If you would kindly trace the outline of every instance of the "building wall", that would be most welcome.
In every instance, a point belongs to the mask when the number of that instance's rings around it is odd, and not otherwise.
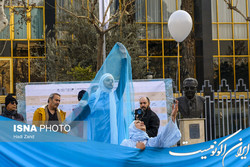
[[[249,23],[238,13],[232,10],[229,10],[227,6],[224,1],[220,0],[212,0],[212,33],[213,31],[212,38],[214,43],[213,54],[214,81],[215,85],[218,86],[222,79],[226,79],[229,83],[230,89],[234,89],[237,83],[240,78],[243,78],[249,89],[249,67],[250,56],[249,39]],[[237,7],[241,12],[244,16],[249,16],[250,10],[249,6],[250,4],[250,0],[242,0],[238,2],[234,0],[232,5]]]
[[[2,88],[1,94],[11,93],[15,93],[15,83],[22,82],[42,82],[46,81],[45,68],[46,70],[45,63],[45,16],[44,0],[27,0],[27,8],[25,9],[20,2],[10,0],[5,2],[5,13],[9,21],[9,26],[0,33],[0,79],[0,88]],[[36,7],[32,7],[32,3],[36,3]]]
[[[178,71],[177,62],[177,58],[178,50],[177,43],[172,39],[170,34],[168,30],[168,24],[167,26],[168,19],[173,12],[180,9],[181,1],[179,0],[171,0],[173,1],[167,0],[137,0],[136,3],[136,19],[137,23],[142,25],[144,28],[141,33],[139,38],[141,42],[142,47],[144,47],[145,51],[144,55],[139,56],[147,61],[147,68],[151,71],[155,73],[155,78],[171,78],[175,79],[179,75]]]
[[[234,11],[229,9],[226,3],[222,0],[211,0],[210,4],[212,8],[206,6],[205,1],[197,0],[193,3],[200,4],[195,7],[195,16],[192,18],[203,17],[198,20],[194,20],[195,25],[194,30],[196,36],[196,40],[201,40],[196,43],[196,51],[196,57],[203,56],[213,56],[211,57],[203,57],[203,61],[197,61],[196,68],[197,73],[196,78],[201,77],[200,82],[206,79],[210,78],[214,79],[214,86],[216,90],[223,79],[227,79],[231,89],[234,89],[238,81],[238,79],[243,78],[249,89],[249,59],[250,50],[249,52],[249,23],[240,15]],[[149,70],[156,72],[155,78],[171,78],[177,82],[178,87],[178,79],[180,74],[178,72],[181,67],[177,65],[177,55],[179,48],[176,47],[176,42],[171,37],[167,28],[168,19],[172,12],[181,9],[181,0],[136,0],[137,10],[137,16],[136,18],[139,24],[143,25],[144,29],[141,34],[140,39],[145,50],[144,55],[139,56],[147,61]],[[237,3],[238,8],[245,16],[249,16],[249,0],[244,0],[240,1],[232,1],[232,3]],[[206,23],[204,21],[212,24],[212,32],[207,31]],[[211,40],[211,44],[205,44],[208,46],[203,46],[204,42],[203,40]],[[212,73],[213,76],[207,78],[201,75],[207,75]],[[211,21],[205,18],[207,17],[211,17]],[[212,66],[212,70],[205,71]],[[208,37],[207,33],[208,33],[213,36]],[[180,55],[180,62],[183,56]],[[211,16],[206,15],[210,12]],[[203,62],[202,66],[198,65]],[[207,60],[212,61],[214,62],[208,62]],[[206,62],[209,67],[206,67]]]
[[[15,93],[15,83],[22,82],[42,82],[46,81],[46,59],[45,55],[46,49],[45,34],[45,24],[48,28],[47,31],[53,28],[55,22],[55,1],[43,0],[27,0],[27,11],[23,14],[27,17],[22,18],[20,12],[24,8],[18,3],[11,0],[6,1],[5,12],[9,20],[9,25],[0,35],[0,94]],[[249,36],[249,23],[241,16],[237,13],[229,9],[223,0],[211,0],[211,11],[212,25],[212,35],[211,39],[212,47],[208,49],[212,52],[213,76],[215,88],[220,84],[221,79],[227,79],[231,88],[234,89],[238,79],[242,77],[249,88],[249,63],[250,59]],[[137,23],[142,25],[143,28],[138,38],[141,42],[141,46],[145,49],[145,53],[139,56],[146,61],[148,70],[155,72],[155,78],[171,78],[174,80],[180,76],[179,72],[181,67],[177,65],[177,55],[179,49],[170,34],[167,27],[168,19],[172,13],[180,8],[181,4],[181,0],[136,0],[136,19]],[[243,0],[238,2],[237,6],[245,16],[249,14],[249,0]],[[205,33],[202,29],[193,30],[196,32]],[[32,7],[32,3],[36,3],[36,7]],[[179,56],[181,61],[182,55]]]

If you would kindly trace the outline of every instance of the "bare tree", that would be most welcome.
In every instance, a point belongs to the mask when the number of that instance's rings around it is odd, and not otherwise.
[[[86,80],[91,80],[92,72],[96,71],[97,61],[97,38],[98,36],[92,24],[91,24],[86,20],[79,19],[70,15],[66,16],[60,21],[58,17],[58,22],[54,30],[50,32],[57,35],[57,37],[53,36],[48,33],[46,39],[47,48],[46,49],[46,67],[47,79],[50,81],[63,81]],[[131,57],[132,69],[132,75],[134,79],[144,79],[146,75],[147,70],[146,69],[147,65],[145,60],[138,57],[145,52],[138,39],[138,35],[143,27],[135,22],[131,22],[129,17],[125,16],[121,24],[122,25],[122,32],[119,28],[115,28],[109,31],[106,35],[106,47],[107,53],[111,50],[117,41],[123,43],[126,47]],[[77,80],[71,75],[78,74],[80,71],[80,75]],[[38,61],[38,68],[40,67]],[[82,72],[83,69],[86,73]],[[65,24],[65,19],[67,21]],[[60,22],[64,20],[64,22]]]
[[[5,0],[0,0],[0,32],[4,30],[8,25],[8,19],[6,17],[4,10],[4,6]]]
[[[97,69],[95,70],[99,70],[103,62],[103,51],[104,35],[111,31],[111,30],[120,26],[125,15],[130,15],[134,13],[134,6],[133,4],[135,0],[124,0],[120,5],[120,6],[119,10],[116,10],[115,13],[111,14],[109,18],[107,20],[107,14],[109,9],[110,11],[111,7],[111,6],[114,2],[114,0],[110,0],[108,6],[105,11],[102,23],[98,18],[96,12],[97,4],[98,0],[90,0],[90,6],[88,7],[87,8],[84,4],[84,0],[81,0],[82,4],[81,6],[82,10],[84,10],[90,15],[86,16],[79,15],[74,11],[66,8],[59,5],[57,6],[61,9],[65,11],[69,14],[77,18],[86,20],[95,27],[96,33],[98,34],[97,41]],[[104,28],[105,26],[109,21],[110,25],[107,29]]]

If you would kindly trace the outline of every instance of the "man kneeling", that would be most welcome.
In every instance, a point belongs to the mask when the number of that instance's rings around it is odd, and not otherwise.
[[[159,134],[155,137],[148,137],[147,133],[146,132],[146,126],[145,126],[143,121],[137,120],[133,121],[129,127],[129,139],[124,139],[121,144],[123,146],[133,147],[134,148],[145,149],[145,147],[158,147],[162,148],[169,147],[175,144],[180,140],[181,136],[181,134],[176,124],[175,125],[175,120],[178,110],[178,102],[177,100],[175,106],[173,103],[172,108],[172,112],[171,116],[172,118],[169,122],[162,130],[160,134]]]

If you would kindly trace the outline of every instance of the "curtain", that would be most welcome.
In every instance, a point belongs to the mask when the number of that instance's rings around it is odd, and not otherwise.
[[[163,20],[163,22],[167,22],[169,17],[173,12],[177,10],[176,7],[176,1],[174,0],[137,0],[136,3],[136,21],[139,22],[146,22],[146,17],[145,19],[146,13],[146,3],[147,5],[147,22],[150,23],[160,22]],[[162,37],[162,33],[161,24],[148,24],[148,38],[151,39],[161,39]],[[164,25],[164,38],[170,38],[170,35],[167,29],[167,25]],[[181,0],[178,0],[178,8],[180,8],[181,2]],[[163,10],[163,18],[162,20],[161,17],[161,10]],[[162,8],[161,6],[162,3]]]
[[[164,0],[163,3],[163,20],[164,22],[168,22],[168,20],[171,14],[175,11],[179,9],[180,9],[181,4],[181,0],[178,0],[178,7],[176,10],[176,1],[170,0]],[[172,38],[169,31],[168,30],[168,25],[167,24],[163,25],[164,27],[163,31],[164,37],[164,39],[168,39]]]
[[[246,22],[242,16],[236,12],[234,11],[232,16],[231,10],[228,9],[227,4],[223,1],[215,0],[213,0],[212,3],[212,22],[227,22],[231,23],[232,21],[235,23],[239,23],[241,24],[234,24],[234,39],[247,39],[247,25],[242,23],[246,23]],[[219,39],[232,39],[233,30],[231,24],[220,24],[219,27]],[[244,14],[246,13],[247,7],[246,5],[246,1],[242,0],[244,1],[239,1],[238,5],[237,3],[237,8]],[[215,26],[213,26],[213,39],[216,38],[217,38],[217,27]],[[216,10],[218,7],[218,21],[217,19],[217,15]],[[216,9],[216,2],[218,1],[218,5]],[[233,20],[232,18],[233,16]]]
[[[43,6],[44,2],[43,4],[43,0],[29,0],[29,4],[34,4],[35,2],[36,6]]]
[[[234,27],[234,38],[237,39],[247,39],[247,25],[245,24],[235,24]],[[246,1],[244,0],[242,0],[238,2],[237,8],[245,15],[246,13],[247,8],[246,3]],[[234,13],[233,11],[234,22],[239,23],[246,23],[246,20],[238,13],[234,11]]]
[[[68,19],[67,17],[66,19],[67,13],[58,7],[56,7],[56,16],[57,22],[67,22],[67,18]],[[59,7],[63,7],[67,9],[70,9],[71,5],[71,1],[69,0],[56,0],[56,5],[61,6]]]
[[[147,0],[147,22],[161,22],[161,0]],[[161,25],[159,24],[148,24],[148,38],[151,39],[161,39]]]
[[[31,12],[31,38],[34,39],[42,39],[43,37],[43,9],[41,8],[33,8]]]
[[[13,32],[15,32],[14,37],[15,35],[15,39],[27,39],[27,25],[26,23],[20,14],[15,14],[14,17],[14,27],[15,31]],[[19,8],[15,8],[16,11],[19,11]]]
[[[136,2],[135,0],[136,6],[136,16],[135,14],[136,17],[136,21],[139,22],[145,22],[145,0],[137,0]]]
[[[23,2],[22,4],[22,0],[12,0],[12,6],[22,6]],[[27,0],[24,0],[25,3],[27,3]],[[9,1],[11,0],[6,0]],[[20,4],[20,2],[21,2],[21,3]]]

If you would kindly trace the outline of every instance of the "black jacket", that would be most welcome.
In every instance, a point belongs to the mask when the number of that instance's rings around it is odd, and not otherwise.
[[[24,119],[22,115],[18,113],[16,112],[18,111],[9,111],[5,108],[4,108],[2,113],[1,116],[3,116],[17,121],[21,121],[24,122]]]
[[[143,116],[139,119],[142,121],[143,121],[146,127],[146,133],[147,133],[149,137],[153,137],[157,136],[158,130],[160,123],[159,117],[158,117],[156,113],[155,113],[149,108],[143,113],[141,113],[143,114],[138,117]],[[136,111],[135,109],[135,120],[138,116],[138,111],[141,109],[137,109]]]

